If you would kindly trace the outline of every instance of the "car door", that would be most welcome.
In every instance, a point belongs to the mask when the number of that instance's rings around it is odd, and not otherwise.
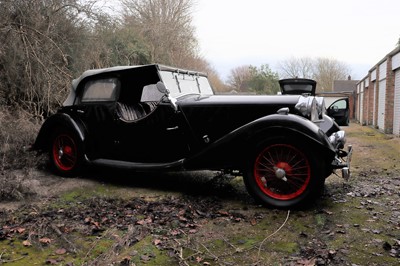
[[[128,161],[138,163],[166,163],[175,161],[186,157],[189,151],[188,141],[185,133],[187,125],[181,112],[175,111],[169,102],[159,102],[155,108],[148,114],[130,121],[120,118],[116,119],[115,126],[116,131],[115,140],[117,147],[119,160]]]
[[[348,126],[349,124],[349,100],[346,96],[346,98],[342,98],[335,101],[329,106],[327,110],[327,114],[334,119],[339,126]]]
[[[115,145],[113,136],[114,134],[113,128],[116,99],[119,93],[120,83],[117,78],[109,77],[102,77],[98,78],[93,78],[82,83],[81,87],[78,89],[79,95],[74,106],[73,112],[82,122],[88,134],[85,143],[85,151],[89,159],[104,158],[115,150]]]

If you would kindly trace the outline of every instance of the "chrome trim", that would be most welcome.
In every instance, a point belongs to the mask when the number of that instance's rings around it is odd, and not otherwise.
[[[299,98],[298,102],[295,106],[295,108],[302,116],[307,118],[314,122],[315,121],[319,120],[318,108],[318,104],[316,99],[312,96],[306,95],[301,95]]]
[[[343,167],[342,170],[342,176],[347,182],[351,176],[351,170],[350,172],[351,165],[351,161],[353,150],[352,145],[348,145],[348,151],[346,161],[347,167]]]
[[[287,107],[286,107],[279,109],[277,112],[278,114],[283,115],[288,115],[289,113],[289,108]]]
[[[343,169],[342,167],[342,179],[343,177],[346,181],[349,180],[351,174],[350,173],[350,169],[348,167],[344,167]]]
[[[341,130],[341,131],[334,132],[330,137],[329,135],[329,141],[335,149],[343,149],[346,142],[346,136],[345,132]]]
[[[353,150],[352,145],[348,145],[348,150],[346,151],[342,150],[338,150],[335,158],[332,164],[333,169],[341,169],[342,175],[342,179],[343,177],[346,181],[347,180],[351,177],[351,170],[350,172],[351,166],[351,161]]]
[[[180,128],[177,126],[173,127],[170,127],[166,128],[167,131],[176,130]]]
[[[324,97],[318,97],[316,96],[315,98],[317,102],[317,107],[319,119],[323,120],[323,116],[326,111],[326,109]]]

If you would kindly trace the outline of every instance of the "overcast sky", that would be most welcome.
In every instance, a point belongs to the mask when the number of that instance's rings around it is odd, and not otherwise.
[[[250,64],[257,66],[268,63],[272,69],[277,71],[277,62],[293,57],[326,57],[346,62],[352,70],[353,79],[360,79],[367,75],[368,70],[387,54],[395,48],[400,36],[400,0],[394,0],[288,0],[197,0],[193,16],[202,56],[207,59],[224,79],[229,75],[230,70],[241,65]]]

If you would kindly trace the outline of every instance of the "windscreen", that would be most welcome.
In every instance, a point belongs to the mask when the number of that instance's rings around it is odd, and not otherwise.
[[[200,76],[194,73],[184,73],[165,71],[161,71],[160,73],[162,81],[166,87],[169,91],[171,96],[175,98],[179,98],[181,96],[190,94],[207,95],[212,95],[214,94],[210,84],[206,76]]]

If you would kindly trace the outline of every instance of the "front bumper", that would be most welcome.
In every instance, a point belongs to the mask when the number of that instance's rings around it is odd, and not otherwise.
[[[351,170],[350,172],[351,165],[351,161],[353,150],[353,149],[352,145],[348,145],[347,151],[343,150],[345,142],[346,142],[345,132],[343,131],[340,131],[333,133],[329,138],[330,143],[332,144],[336,151],[336,155],[332,163],[332,168],[334,172],[336,170],[341,168],[342,176],[345,180],[348,180],[351,176]]]
[[[341,168],[342,172],[342,177],[346,180],[347,180],[351,177],[351,173],[350,169],[351,161],[353,150],[352,145],[348,145],[348,147],[347,156],[343,157],[335,158],[335,161],[339,162],[334,166],[339,167],[335,169]],[[342,149],[341,153],[345,152]]]

